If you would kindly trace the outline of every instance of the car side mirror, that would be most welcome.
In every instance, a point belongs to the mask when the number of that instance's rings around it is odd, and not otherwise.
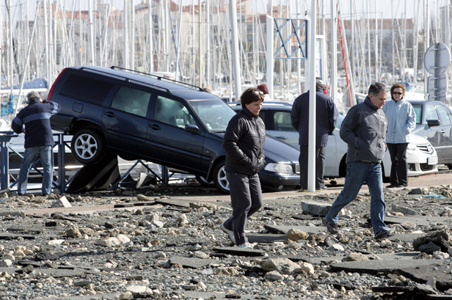
[[[196,134],[201,134],[201,131],[197,125],[191,124],[187,124],[185,127],[185,131]]]
[[[440,126],[440,124],[439,120],[426,120],[427,124],[428,127],[439,126]]]

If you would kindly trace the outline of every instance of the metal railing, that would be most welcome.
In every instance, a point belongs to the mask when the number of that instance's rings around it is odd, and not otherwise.
[[[0,163],[1,167],[0,174],[0,182],[1,190],[7,190],[15,186],[18,182],[18,178],[11,183],[10,182],[9,155],[11,150],[23,160],[23,155],[10,147],[9,143],[13,137],[19,136],[12,131],[0,131]],[[65,147],[68,146],[64,140],[64,133],[54,133],[53,136],[57,138],[52,148],[57,147],[58,157],[58,162],[57,181],[52,181],[52,187],[59,190],[60,194],[64,193],[70,181],[66,181],[65,154]],[[31,169],[35,170],[38,174],[43,175],[43,173],[37,166],[40,161],[39,157],[32,165]]]

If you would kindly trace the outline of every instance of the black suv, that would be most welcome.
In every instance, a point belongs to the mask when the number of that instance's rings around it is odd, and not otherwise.
[[[60,103],[61,111],[51,119],[53,129],[74,135],[70,146],[74,156],[81,164],[93,164],[99,161],[107,151],[114,153],[125,159],[142,159],[166,166],[170,168],[197,175],[201,183],[207,184],[212,181],[222,192],[228,192],[229,188],[224,169],[225,152],[222,146],[223,135],[229,121],[235,112],[218,97],[199,88],[158,77],[116,67],[109,68],[90,66],[64,68],[51,88],[48,99]],[[299,151],[268,136],[265,146],[266,166],[260,173],[262,187],[273,190],[297,186],[299,181],[298,168]]]

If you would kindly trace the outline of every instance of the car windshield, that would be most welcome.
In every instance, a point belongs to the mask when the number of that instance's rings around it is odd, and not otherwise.
[[[227,104],[220,100],[211,99],[209,100],[190,100],[189,102],[209,131],[216,132],[225,132],[228,124],[231,118],[236,114]]]
[[[423,104],[412,104],[413,107],[416,114],[416,124],[421,124],[422,105]]]

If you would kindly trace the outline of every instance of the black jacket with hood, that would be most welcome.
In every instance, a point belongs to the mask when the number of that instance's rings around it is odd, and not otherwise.
[[[252,114],[247,108],[244,108],[234,116],[229,122],[223,141],[223,147],[227,153],[225,165],[225,170],[228,172],[244,174],[249,175],[253,175],[257,173],[264,167],[265,161],[264,151],[265,135],[265,125],[262,119],[258,116]]]

